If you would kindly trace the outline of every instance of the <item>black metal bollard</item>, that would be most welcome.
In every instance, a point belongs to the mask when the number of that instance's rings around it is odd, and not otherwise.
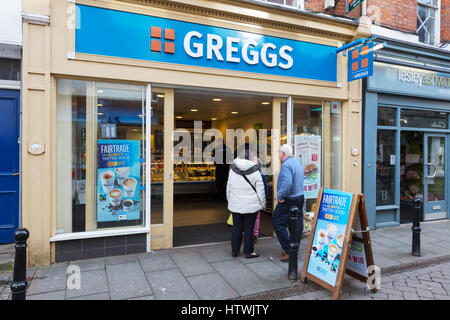
[[[298,208],[293,205],[290,209],[289,232],[290,234],[289,251],[289,257],[288,280],[296,280],[298,277],[298,261],[299,239],[298,229],[299,223],[299,217],[300,217]]]
[[[416,197],[413,201],[414,205],[413,214],[412,238],[412,255],[417,256],[421,256],[420,239],[420,234],[421,230],[420,226],[421,210],[421,199]]]
[[[16,243],[15,249],[16,248],[14,264],[13,282],[10,287],[12,294],[12,300],[26,300],[26,291],[27,287],[26,272],[26,252],[27,244],[26,242],[29,237],[29,231],[26,229],[19,229],[15,232],[14,236]]]

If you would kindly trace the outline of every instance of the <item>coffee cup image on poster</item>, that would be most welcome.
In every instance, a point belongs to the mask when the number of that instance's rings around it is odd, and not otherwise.
[[[338,272],[341,260],[342,251],[345,239],[345,234],[348,222],[353,194],[339,191],[324,189],[322,197],[316,226],[308,265],[307,272],[326,282],[332,286],[335,286]]]
[[[98,140],[98,159],[97,204],[97,222],[106,222],[124,220],[140,220],[140,140]]]

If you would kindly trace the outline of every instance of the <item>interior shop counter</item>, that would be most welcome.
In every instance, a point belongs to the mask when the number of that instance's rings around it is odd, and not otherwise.
[[[215,193],[217,189],[216,190],[216,185],[214,180],[199,181],[179,180],[174,182],[174,194],[186,194],[209,193]],[[152,182],[151,185],[151,191],[152,195],[163,195],[163,182]]]

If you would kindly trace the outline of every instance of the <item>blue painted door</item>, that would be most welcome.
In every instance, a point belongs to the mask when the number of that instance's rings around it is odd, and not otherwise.
[[[20,179],[19,170],[19,113],[20,105],[19,100],[20,96],[20,92],[16,90],[0,90],[0,185],[0,243],[10,243],[14,241],[13,235],[19,224],[19,183]]]
[[[424,194],[424,220],[433,220],[447,218],[447,191],[448,185],[447,168],[446,164],[447,160],[447,139],[446,135],[434,134],[425,133],[424,138]]]

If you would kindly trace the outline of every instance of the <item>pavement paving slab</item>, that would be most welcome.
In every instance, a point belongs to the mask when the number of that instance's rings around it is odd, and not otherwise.
[[[68,286],[66,292],[66,298],[69,299],[82,296],[86,296],[100,293],[109,292],[108,282],[105,270],[97,270],[87,271],[81,272],[80,277],[80,284],[78,287],[77,282],[71,282],[71,279],[68,279]]]
[[[146,273],[147,278],[153,292],[157,300],[198,300],[198,297],[186,279],[181,272],[177,269],[170,269],[168,270],[158,271]]]
[[[143,254],[138,256],[139,261],[142,267],[144,272],[148,272],[159,271],[177,268],[177,266],[172,259],[169,254],[167,250],[162,251],[155,251],[148,253]]]
[[[243,264],[237,259],[218,263],[213,263],[214,267],[221,276],[242,296],[254,294],[260,292],[266,291],[271,289],[271,286],[267,283],[247,266]]]
[[[235,298],[240,296],[227,281],[221,277],[218,273],[210,273],[201,275],[193,276],[187,278],[191,286],[201,300],[221,300]]]
[[[202,255],[193,248],[188,248],[184,250],[175,250],[169,253],[169,254],[176,264],[179,269],[183,274],[186,277],[214,272],[214,269],[208,261],[204,259]]]
[[[114,300],[127,299],[137,297],[145,296],[153,294],[144,272],[139,262],[110,265],[106,267],[106,269],[109,287],[109,291],[111,295],[111,299]]]

